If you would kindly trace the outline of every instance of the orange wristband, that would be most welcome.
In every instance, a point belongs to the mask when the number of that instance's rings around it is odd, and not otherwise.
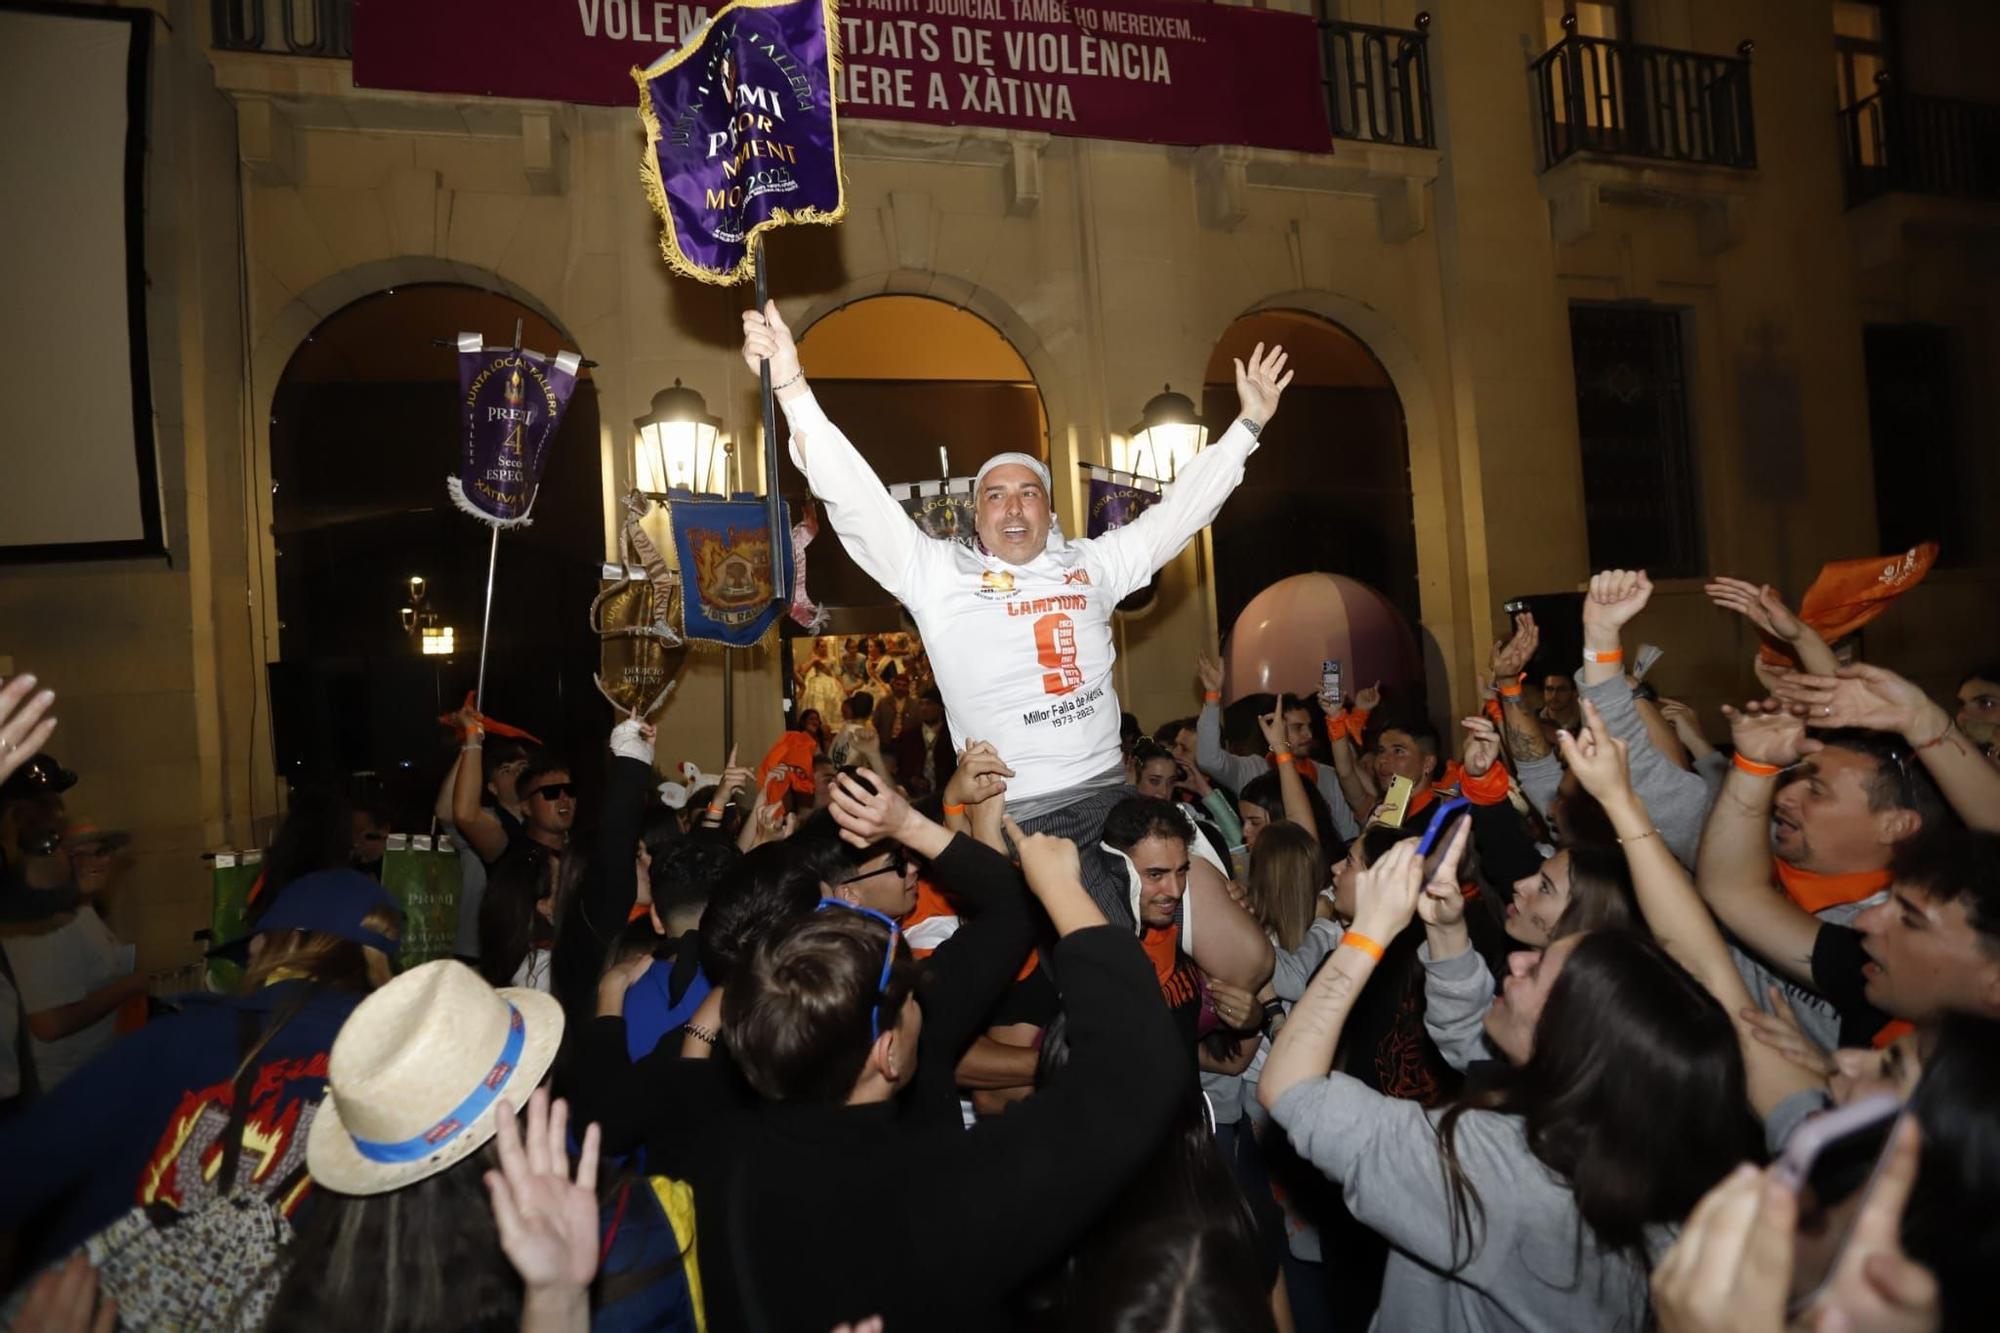
[[[1344,933],[1340,942],[1344,946],[1350,946],[1363,953],[1378,963],[1383,958],[1385,951],[1384,946],[1368,936],[1350,930]]]
[[[1744,757],[1739,752],[1733,755],[1732,761],[1735,767],[1756,777],[1767,777],[1774,776],[1781,772],[1780,767],[1751,760]]]
[[[1584,656],[1586,661],[1599,664],[1617,664],[1623,661],[1624,656],[1622,648],[1601,652],[1585,649]]]
[[[1274,760],[1275,763],[1281,765],[1291,764],[1295,762],[1294,756],[1288,751],[1279,751],[1275,753]]]
[[[955,805],[947,803],[943,805],[943,813],[948,817],[957,817],[965,815],[966,811],[966,806],[962,805]]]
[[[1510,698],[1520,697],[1523,693],[1525,673],[1510,684],[1497,686],[1497,693],[1502,696]]]
[[[1222,696],[1220,691],[1204,691],[1203,701],[1213,703],[1220,702]]]

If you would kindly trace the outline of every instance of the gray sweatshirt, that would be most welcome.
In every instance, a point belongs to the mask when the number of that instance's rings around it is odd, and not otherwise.
[[[1701,831],[1717,791],[1700,773],[1681,768],[1653,746],[1629,688],[1621,675],[1595,685],[1583,685],[1581,670],[1576,676],[1581,696],[1598,708],[1611,735],[1627,742],[1631,785],[1653,820],[1667,846],[1684,865],[1694,866]],[[1554,753],[1519,765],[1520,786],[1539,811],[1547,818],[1564,770]]]
[[[1264,757],[1232,755],[1224,748],[1221,737],[1221,709],[1219,704],[1205,703],[1197,718],[1197,765],[1211,777],[1239,791],[1244,785],[1272,769]],[[1347,801],[1339,786],[1337,773],[1332,763],[1315,763],[1315,784],[1330,808],[1335,830],[1343,840],[1352,841],[1358,834],[1359,830]]]
[[[1505,1333],[1637,1330],[1644,1326],[1648,1302],[1646,1270],[1624,1254],[1606,1254],[1583,1228],[1570,1188],[1531,1153],[1521,1117],[1476,1110],[1459,1117],[1455,1138],[1458,1161],[1484,1207],[1476,1250],[1460,1235],[1454,1255],[1450,1199],[1433,1114],[1412,1102],[1383,1097],[1343,1074],[1298,1084],[1279,1099],[1272,1112],[1299,1152],[1340,1185],[1351,1214],[1383,1236],[1392,1247],[1374,1330],[1469,1330]],[[1673,1229],[1659,1226],[1648,1233],[1649,1256],[1658,1257],[1672,1240]]]
[[[1479,952],[1470,948],[1458,955],[1441,961],[1433,961],[1428,941],[1419,947],[1418,957],[1425,970],[1425,1030],[1449,1066],[1462,1072],[1473,1062],[1495,1058],[1485,1038],[1483,1021],[1494,999],[1494,979]]]
[[[1274,946],[1274,968],[1271,984],[1277,997],[1289,1007],[1300,999],[1315,972],[1327,956],[1337,948],[1345,930],[1337,921],[1316,917],[1305,938],[1297,948],[1289,951]]]

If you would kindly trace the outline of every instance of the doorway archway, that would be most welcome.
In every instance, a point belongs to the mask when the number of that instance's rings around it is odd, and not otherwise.
[[[1421,617],[1410,454],[1402,401],[1388,373],[1367,344],[1347,328],[1318,314],[1276,307],[1237,319],[1216,342],[1205,375],[1203,414],[1213,439],[1230,425],[1237,408],[1232,359],[1246,358],[1257,343],[1284,345],[1296,376],[1214,535],[1217,616],[1225,636],[1248,601],[1271,583],[1292,574],[1315,570],[1348,575],[1384,593],[1414,625]]]
[[[928,297],[894,294],[861,298],[821,315],[799,335],[800,361],[822,406],[866,455],[882,481],[893,488],[968,476],[991,455],[1012,450],[1049,458],[1047,417],[1040,391],[1024,357],[993,324],[961,307]],[[848,613],[873,609],[852,625],[855,630],[889,628],[898,617],[894,600],[857,568],[829,535],[811,547],[810,592],[845,621]],[[803,476],[786,459],[781,463],[781,486],[796,508],[807,492]]]
[[[278,774],[286,780],[358,785],[360,795],[386,803],[396,828],[426,828],[440,768],[438,715],[453,710],[476,680],[490,530],[454,508],[443,487],[459,450],[455,333],[477,330],[491,343],[506,343],[520,321],[523,346],[550,353],[576,344],[546,316],[511,296],[463,284],[439,282],[396,287],[359,298],[323,318],[294,350],[273,390],[269,427],[278,659],[269,668]],[[487,671],[486,711],[532,731],[565,753],[590,754],[604,726],[590,680],[597,645],[583,627],[603,541],[597,392],[585,370],[553,442],[531,524],[502,536]],[[419,634],[425,619],[452,632],[452,652],[425,654]],[[423,579],[422,601],[411,597],[411,578]]]

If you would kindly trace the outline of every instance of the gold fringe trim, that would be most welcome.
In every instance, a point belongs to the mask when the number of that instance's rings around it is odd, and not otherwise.
[[[646,131],[646,147],[641,166],[641,179],[649,203],[662,222],[661,251],[672,272],[714,285],[731,287],[754,277],[758,240],[765,231],[797,223],[836,225],[847,215],[844,164],[840,147],[838,102],[835,92],[841,62],[837,0],[821,0],[821,17],[827,53],[827,94],[838,202],[830,212],[811,207],[796,212],[780,209],[751,229],[744,239],[745,255],[733,269],[724,272],[699,265],[682,249],[660,171],[657,146],[663,131],[652,105],[648,81],[702,51],[718,23],[736,9],[784,8],[801,0],[732,0],[710,18],[699,41],[671,53],[645,69],[635,67],[630,71],[639,89],[639,114]]]

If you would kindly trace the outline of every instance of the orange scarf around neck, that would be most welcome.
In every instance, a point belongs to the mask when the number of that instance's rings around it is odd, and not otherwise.
[[[1776,864],[1777,879],[1789,898],[1804,910],[1816,914],[1829,908],[1861,901],[1887,889],[1892,879],[1887,869],[1838,875],[1828,875],[1807,871],[1778,860]]]

